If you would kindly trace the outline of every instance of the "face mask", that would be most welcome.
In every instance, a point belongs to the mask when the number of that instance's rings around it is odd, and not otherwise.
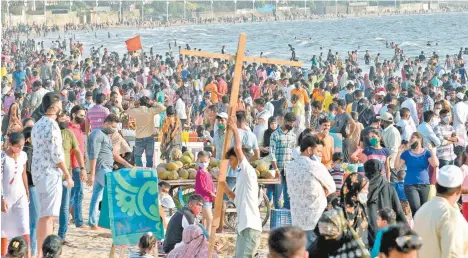
[[[75,121],[78,123],[82,123],[84,120],[84,118],[82,117],[75,117]]]
[[[439,114],[441,110],[439,109],[435,109],[434,112],[436,115],[440,115]]]
[[[198,165],[200,168],[204,169],[208,167],[209,165],[209,163],[207,162],[199,162]]]
[[[225,129],[226,126],[224,125],[218,125],[218,129],[221,130]]]
[[[10,146],[10,148],[13,153],[17,153],[21,152],[22,149],[18,147],[12,146]]]
[[[314,153],[311,157],[312,160],[316,161],[321,162],[321,157],[315,154]]]
[[[293,126],[286,124],[285,126],[286,130],[290,131],[291,130],[293,129]]]
[[[86,101],[87,104],[91,104],[92,102],[92,100],[86,100]]]
[[[414,141],[416,142],[412,143],[410,147],[412,148],[410,149],[414,149],[413,150],[417,148],[419,146],[419,142],[418,141]]]
[[[112,134],[116,132],[117,130],[117,128],[109,127],[105,127],[104,129],[103,127],[103,131],[108,134]]]
[[[342,165],[343,164],[335,164],[334,167],[336,169],[341,169]]]
[[[57,122],[59,126],[60,129],[62,130],[67,128],[68,126],[68,122]]]
[[[367,202],[368,198],[367,194],[368,195],[367,193],[359,193],[358,196],[358,200],[360,203],[365,205]]]
[[[444,123],[448,124],[450,121],[450,117],[449,116],[445,116],[443,119]]]
[[[379,141],[378,138],[371,138],[369,141],[370,145],[374,147],[378,145]]]

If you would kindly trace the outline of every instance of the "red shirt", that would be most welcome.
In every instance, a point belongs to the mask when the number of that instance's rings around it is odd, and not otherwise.
[[[203,197],[203,199],[207,202],[213,202],[213,198],[210,193],[215,193],[215,189],[213,180],[210,173],[199,168],[196,175],[195,184],[195,193],[198,194]]]
[[[79,144],[79,148],[83,156],[85,152],[84,147],[85,149],[84,138],[84,134],[81,129],[81,126],[79,125],[74,125],[70,122],[69,121],[68,128],[71,132],[72,131],[76,138]],[[74,151],[71,152],[72,169],[79,168],[80,166],[78,161],[75,155]]]
[[[260,97],[261,97],[261,88],[259,86],[253,85],[250,89],[250,94],[252,98],[252,100],[254,100]]]
[[[221,93],[219,94],[218,95],[218,100],[221,101],[222,101],[222,96],[226,95],[228,93],[228,89],[227,84],[224,80],[220,79],[218,82],[218,93]]]

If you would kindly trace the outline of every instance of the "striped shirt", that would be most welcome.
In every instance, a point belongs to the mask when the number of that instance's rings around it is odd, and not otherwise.
[[[443,125],[444,124],[440,124],[435,127],[435,132],[434,132],[439,139],[441,143],[441,144],[437,149],[437,156],[440,160],[451,161],[455,160],[456,156],[454,150],[454,146],[453,142],[447,141],[446,138],[451,138],[455,132],[454,128],[450,125],[449,124]]]
[[[338,193],[339,194],[343,185],[343,181],[344,175],[345,174],[344,170],[340,168],[340,169],[333,168],[328,170],[333,179],[335,183],[336,189],[336,193]]]
[[[110,113],[109,109],[101,105],[96,105],[89,109],[86,115],[86,120],[90,122],[91,130],[97,129],[102,127],[105,119]]]

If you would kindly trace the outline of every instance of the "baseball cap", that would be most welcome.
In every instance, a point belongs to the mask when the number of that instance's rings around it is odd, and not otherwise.
[[[216,117],[219,117],[224,119],[228,119],[228,114],[225,112],[219,112],[221,113],[217,113]]]
[[[376,117],[378,118],[376,119],[379,119],[385,121],[392,122],[394,121],[393,118],[392,114],[388,113],[389,112],[385,112],[381,115]]]
[[[437,178],[437,183],[442,186],[444,187],[451,188],[461,186],[464,180],[463,174],[461,170],[458,166],[452,165],[447,165],[440,168]]]
[[[456,97],[462,100],[463,100],[465,96],[462,92],[458,92],[456,95]]]

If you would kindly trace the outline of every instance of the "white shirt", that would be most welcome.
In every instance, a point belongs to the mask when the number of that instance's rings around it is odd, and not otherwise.
[[[265,105],[265,110],[269,110],[268,111],[271,117],[274,113],[274,106],[271,102],[267,102]],[[267,120],[266,122],[268,122]]]
[[[64,152],[62,142],[62,137],[60,129],[56,121],[44,115],[32,128],[31,136],[33,148],[33,155],[31,168],[31,172],[34,184],[37,184],[40,180],[46,176],[62,176],[62,170],[56,165],[60,162],[65,162]]]
[[[390,152],[390,167],[394,169],[394,164],[398,150],[398,149],[401,144],[401,136],[397,128],[396,128],[392,125],[389,126],[383,130],[382,136],[385,146]]]
[[[466,102],[458,102],[454,107],[454,113],[453,111],[454,117],[453,126],[456,132],[458,137],[458,142],[454,145],[466,147],[467,145],[467,136],[466,125],[465,125],[468,119],[468,106]]]
[[[176,101],[175,108],[176,112],[179,119],[187,119],[186,111],[185,109],[185,105],[184,101],[180,98]]]
[[[401,108],[408,108],[410,112],[410,115],[413,120],[413,121],[417,126],[419,123],[418,113],[417,110],[417,106],[416,104],[412,98],[408,98],[401,104]]]
[[[302,155],[289,163],[285,170],[288,188],[288,192],[290,197],[292,225],[297,226],[306,231],[314,230],[323,212],[327,206],[327,199],[323,188],[327,189],[329,193],[334,193],[336,190],[335,182],[327,169],[323,164],[308,157]]]
[[[402,130],[401,139],[407,141],[409,141],[413,133],[416,132],[416,127],[412,119],[407,120],[401,119],[396,125],[400,127]]]
[[[262,232],[262,224],[258,207],[259,202],[258,195],[258,185],[257,176],[254,168],[250,165],[245,157],[239,164],[237,169],[238,173],[236,182],[235,197],[234,202],[236,206],[238,223],[237,228],[237,232],[241,232],[247,228],[253,229]]]
[[[468,224],[458,209],[455,208],[444,198],[436,196],[434,198],[422,205],[415,215],[414,220],[414,229],[423,240],[424,243],[418,253],[418,257],[445,258],[468,257]]]
[[[286,96],[286,99],[288,104],[288,108],[291,108],[292,107],[291,96],[291,91],[296,87],[293,85],[291,85],[282,89],[284,89],[284,96]]]

